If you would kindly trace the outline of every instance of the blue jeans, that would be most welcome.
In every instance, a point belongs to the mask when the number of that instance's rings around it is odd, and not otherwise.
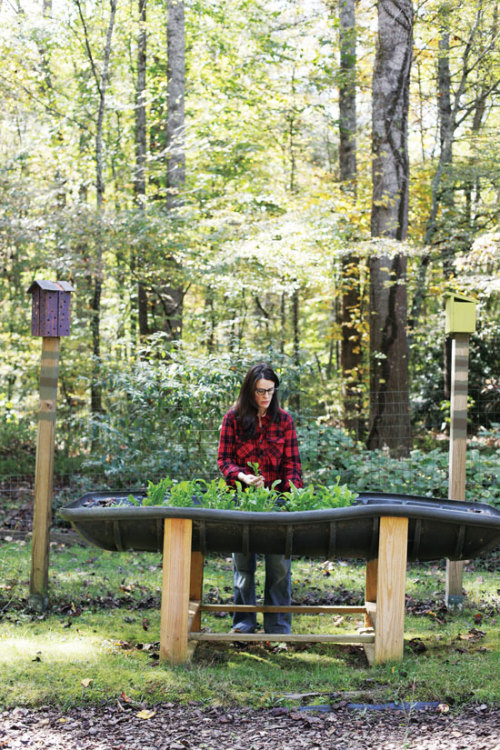
[[[291,595],[291,559],[277,554],[265,554],[265,582],[264,605],[286,606],[290,605]],[[255,584],[256,554],[247,555],[240,553],[233,553],[234,582],[234,604],[256,605]],[[264,629],[266,633],[278,633],[282,634],[291,632],[291,613],[264,613]],[[253,632],[256,628],[256,613],[250,612],[235,612],[233,616],[233,627],[244,632]]]

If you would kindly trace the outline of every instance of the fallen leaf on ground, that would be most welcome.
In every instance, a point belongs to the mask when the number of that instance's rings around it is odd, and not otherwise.
[[[152,718],[156,715],[156,711],[150,711],[145,709],[138,712],[137,717],[142,719],[144,720],[148,720]]]

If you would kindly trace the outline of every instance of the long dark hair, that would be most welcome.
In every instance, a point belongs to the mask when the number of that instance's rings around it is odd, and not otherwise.
[[[273,369],[267,363],[258,363],[251,367],[247,373],[241,386],[238,398],[234,407],[238,419],[242,427],[244,436],[251,439],[255,434],[256,428],[256,417],[258,413],[258,409],[254,395],[257,382],[261,379],[265,379],[275,383],[275,390],[271,401],[267,411],[272,421],[278,421],[279,411],[279,405],[277,389],[280,381]]]

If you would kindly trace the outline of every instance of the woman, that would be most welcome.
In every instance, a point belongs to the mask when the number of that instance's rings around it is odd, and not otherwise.
[[[291,416],[279,407],[278,396],[279,379],[270,366],[264,363],[259,363],[250,368],[244,379],[235,406],[229,410],[223,419],[218,452],[218,465],[228,484],[233,486],[238,480],[242,485],[271,487],[278,479],[277,490],[288,491],[291,482],[296,487],[302,487],[301,467],[295,428]],[[265,559],[266,573],[264,605],[290,605],[291,591],[291,560],[277,554],[266,554]],[[256,601],[255,594],[255,578],[256,556],[234,553],[233,557],[234,577],[234,604],[254,605]],[[284,613],[264,613],[264,629],[266,633],[291,633],[291,615]],[[233,632],[252,633],[256,628],[256,613],[236,612],[233,618]],[[258,463],[259,470],[258,474],[252,472],[248,463]]]

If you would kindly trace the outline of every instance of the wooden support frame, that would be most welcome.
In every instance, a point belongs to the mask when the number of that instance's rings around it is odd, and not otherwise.
[[[202,553],[194,550],[191,554],[190,587],[190,601],[198,602],[201,604],[202,599],[204,558]],[[201,630],[201,611],[199,606],[193,614],[190,624],[190,630],[197,631]]]
[[[363,645],[370,664],[402,660],[404,639],[404,618],[408,525],[408,519],[404,517],[382,517],[380,521],[378,558],[368,561],[366,571],[366,601],[364,606],[287,606],[202,604],[203,570],[203,554],[191,551],[192,521],[185,519],[165,519],[160,645],[160,659],[175,664],[183,663],[191,656],[197,641],[241,642],[254,641],[347,643]],[[250,634],[222,633],[206,633],[201,631],[201,613],[211,611],[284,612],[308,614],[365,614],[366,630],[352,634],[279,634],[257,633]]]
[[[163,573],[161,611],[160,640],[160,660],[176,664],[186,662],[188,654],[188,633],[191,573],[192,520],[173,518],[164,520]]]
[[[469,333],[456,333],[452,341],[451,395],[450,410],[449,482],[448,491],[448,499],[465,500],[466,478],[467,409],[468,377],[469,343]],[[463,603],[462,589],[463,585],[463,561],[453,561],[447,560],[445,598],[446,606],[461,608]]]
[[[33,522],[33,535],[30,584],[30,604],[39,610],[45,610],[48,602],[49,537],[52,513],[53,475],[57,394],[60,350],[60,337],[43,337],[42,346],[39,395],[38,432],[36,456]]]
[[[408,517],[382,517],[380,521],[379,536],[379,553],[377,567],[376,600],[376,619],[374,661],[376,664],[388,661],[400,661],[403,655],[406,575],[408,528]]]

